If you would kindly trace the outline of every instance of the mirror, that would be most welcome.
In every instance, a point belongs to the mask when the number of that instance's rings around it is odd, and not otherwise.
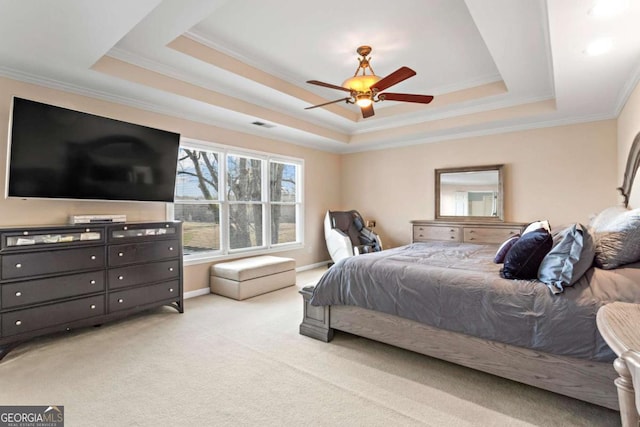
[[[440,169],[435,169],[435,218],[453,220],[488,220],[503,221],[503,165],[483,166]]]

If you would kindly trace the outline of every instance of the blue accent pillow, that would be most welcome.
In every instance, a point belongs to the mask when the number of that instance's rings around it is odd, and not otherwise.
[[[544,258],[551,250],[553,241],[550,233],[545,229],[539,229],[522,235],[507,253],[504,261],[504,265],[500,272],[501,276],[508,279],[537,279],[539,266]]]
[[[595,247],[591,236],[585,227],[580,224],[574,224],[557,234],[554,240],[554,245],[550,252],[543,259],[538,271],[538,279],[546,284],[553,293],[559,293],[564,291],[564,287],[573,285],[583,276],[593,263],[595,252]]]

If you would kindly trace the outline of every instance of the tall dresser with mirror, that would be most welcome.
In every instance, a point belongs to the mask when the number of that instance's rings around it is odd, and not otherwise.
[[[490,165],[486,166],[477,166],[439,169],[435,169],[435,220],[412,220],[412,242],[446,241],[467,243],[500,244],[513,235],[520,234],[526,224],[514,222],[504,222],[504,214],[503,165]]]

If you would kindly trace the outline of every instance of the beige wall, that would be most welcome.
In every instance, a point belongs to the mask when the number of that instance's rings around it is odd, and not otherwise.
[[[618,180],[622,183],[626,164],[626,160],[632,143],[635,137],[640,131],[640,84],[638,84],[628,99],[618,118],[617,125],[618,149]],[[636,208],[640,207],[640,191],[634,191],[629,205]],[[637,180],[634,184],[638,190],[638,184]]]
[[[626,145],[624,157],[632,136],[639,130],[640,92],[637,88],[616,125],[616,120],[509,133],[344,155],[333,154],[138,109],[4,78],[0,78],[0,164],[6,164],[7,140],[10,100],[14,95],[127,121],[178,132],[185,137],[302,158],[305,162],[305,248],[281,254],[295,258],[298,267],[328,260],[321,223],[326,209],[356,208],[368,219],[375,219],[386,247],[396,246],[410,242],[410,220],[434,218],[434,168],[505,163],[505,220],[526,222],[546,217],[554,224],[588,220],[589,215],[618,202],[616,188],[620,181],[617,168],[616,145]],[[0,226],[64,224],[70,214],[125,213],[130,220],[165,220],[165,205],[160,203],[101,202],[0,199]],[[185,267],[185,291],[207,287],[209,263]],[[0,188],[5,189],[5,177],[0,175]]]
[[[590,215],[619,202],[615,188],[620,184],[616,171],[616,120],[597,122],[492,135],[390,149],[350,154],[342,157],[342,207],[357,208],[366,219],[376,219],[376,230],[381,236],[386,247],[397,246],[411,242],[410,221],[416,219],[434,219],[434,170],[438,168],[496,164],[505,164],[505,221],[527,222],[539,219],[549,219],[553,226],[573,222],[587,222]]]
[[[6,165],[9,113],[12,96],[17,96],[122,120],[181,133],[186,137],[301,158],[305,161],[305,248],[287,252],[282,255],[296,258],[297,267],[329,260],[322,232],[322,223],[325,210],[339,206],[339,175],[340,161],[338,155],[272,140],[138,109],[4,78],[0,78],[0,165]],[[65,224],[70,214],[126,214],[128,220],[165,220],[165,203],[105,202],[7,199],[0,196],[0,226]],[[208,286],[208,263],[185,267],[185,292]],[[0,187],[3,192],[6,187],[6,177],[3,172],[0,176]]]

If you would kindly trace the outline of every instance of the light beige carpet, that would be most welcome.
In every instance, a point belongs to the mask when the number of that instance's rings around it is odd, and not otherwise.
[[[37,340],[18,347],[0,363],[0,404],[65,405],[66,426],[335,426],[425,426],[600,426],[620,424],[619,413],[369,340],[340,333],[328,344],[298,334],[302,305],[296,286],[240,302],[215,295],[203,296],[186,301],[186,312],[181,315],[167,307],[123,321]],[[299,287],[316,278],[322,269],[298,274]]]

